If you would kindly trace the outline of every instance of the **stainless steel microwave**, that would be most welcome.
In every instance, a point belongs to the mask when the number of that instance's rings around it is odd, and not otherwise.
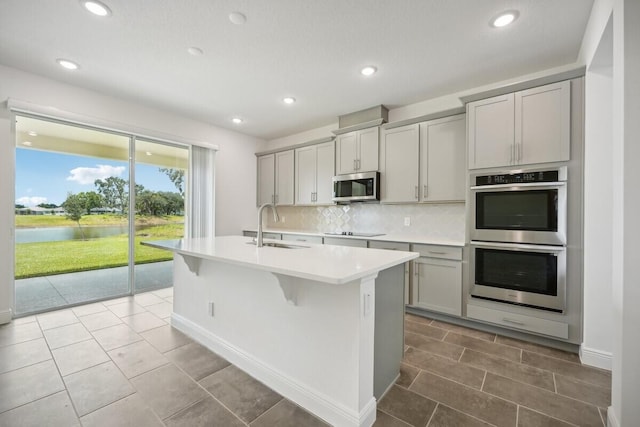
[[[333,196],[332,200],[337,203],[366,202],[375,202],[380,200],[380,176],[379,172],[374,171],[372,172],[367,172],[334,176],[333,179]]]

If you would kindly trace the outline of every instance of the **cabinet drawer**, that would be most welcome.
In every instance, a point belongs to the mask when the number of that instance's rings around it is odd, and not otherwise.
[[[283,234],[282,236],[282,240],[290,241],[305,242],[315,244],[323,244],[322,237],[305,235],[291,234]]]
[[[340,238],[330,237],[324,237],[324,244],[329,245],[345,246],[356,247],[367,248],[367,240],[353,239]]]
[[[513,329],[517,329],[560,338],[568,339],[568,324],[560,322],[524,315],[468,304],[467,307],[467,317],[496,324]]]
[[[410,251],[410,245],[407,243],[392,242],[378,241],[369,241],[369,248],[380,249],[394,250],[405,251]]]
[[[438,258],[454,260],[462,260],[462,248],[449,246],[434,245],[412,244],[412,251],[419,252],[421,256],[425,257],[434,258]]]

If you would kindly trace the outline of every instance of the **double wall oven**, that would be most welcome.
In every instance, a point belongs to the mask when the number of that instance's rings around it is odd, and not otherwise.
[[[567,186],[567,168],[564,166],[552,169],[520,170],[494,174],[476,174],[471,176],[470,203],[471,215],[470,276],[473,280],[469,291],[473,297],[522,305],[560,312],[565,311],[566,301]]]

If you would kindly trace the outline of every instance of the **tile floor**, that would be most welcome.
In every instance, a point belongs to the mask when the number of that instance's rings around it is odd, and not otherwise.
[[[237,426],[322,426],[326,424],[169,326],[172,303],[172,288],[137,295],[19,319],[0,328],[0,426]],[[610,401],[610,376],[608,372],[580,365],[577,355],[407,314],[405,340],[406,350],[399,381],[379,403],[376,426],[596,426],[601,427]]]

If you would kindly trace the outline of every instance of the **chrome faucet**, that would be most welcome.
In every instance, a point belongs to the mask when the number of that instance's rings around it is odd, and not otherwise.
[[[266,203],[261,205],[258,211],[258,227],[257,238],[256,243],[257,247],[263,247],[263,227],[262,214],[265,207],[270,207],[273,213],[274,221],[277,222],[279,221],[279,217],[275,205],[270,203]]]

